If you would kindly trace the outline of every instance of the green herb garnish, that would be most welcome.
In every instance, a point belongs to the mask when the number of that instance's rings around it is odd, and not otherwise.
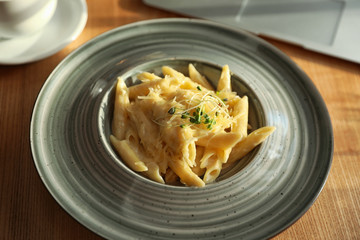
[[[168,112],[170,114],[174,114],[176,110],[176,109],[177,108],[173,107],[169,109]]]
[[[218,90],[215,95],[213,94],[209,93],[205,93],[205,95],[193,102],[196,99],[191,98],[190,102],[186,108],[180,108],[172,107],[168,110],[168,114],[174,115],[178,115],[183,121],[178,124],[182,128],[186,127],[187,125],[191,126],[196,125],[203,124],[205,128],[211,130],[216,124],[217,117],[223,112],[225,117],[228,116],[227,109],[221,109],[227,106],[226,102],[230,100],[227,97],[223,98],[215,96],[221,94]],[[200,84],[196,87],[200,91],[202,90]],[[195,106],[191,105],[195,102]],[[205,111],[209,109],[209,112]],[[193,96],[197,96],[196,94]]]
[[[181,118],[184,119],[188,118],[190,116],[189,112],[184,112],[183,114],[182,112]]]
[[[215,119],[210,117],[208,113],[204,112],[202,109],[202,107],[198,107],[192,112],[191,116],[189,112],[184,112],[181,117],[183,119],[189,118],[189,122],[193,124],[204,124],[206,125],[208,129],[212,129],[213,125],[217,124],[216,123]],[[218,112],[214,114],[217,116],[218,114]]]
[[[216,123],[215,119],[211,119],[208,125],[207,126],[208,129],[211,130],[213,126],[213,125],[217,124]]]

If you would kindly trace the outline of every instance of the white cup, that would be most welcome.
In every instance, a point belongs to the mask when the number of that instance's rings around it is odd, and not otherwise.
[[[57,4],[57,0],[0,0],[0,38],[15,38],[30,35],[41,30],[51,19],[55,12]]]

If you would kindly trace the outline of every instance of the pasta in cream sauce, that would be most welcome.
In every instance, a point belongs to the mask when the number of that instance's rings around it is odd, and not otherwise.
[[[162,66],[163,77],[147,72],[143,72],[136,77],[143,82],[133,86],[127,87],[123,79],[119,78],[117,83],[112,128],[111,143],[124,161],[133,171],[140,172],[149,178],[160,183],[173,184],[180,182],[187,186],[201,187],[216,180],[225,164],[229,164],[239,160],[267,138],[276,129],[272,127],[263,127],[255,130],[248,134],[248,116],[249,106],[247,96],[239,97],[231,88],[231,75],[228,65],[224,66],[215,91],[207,80],[199,73],[193,65],[189,64],[189,77],[168,66]]]

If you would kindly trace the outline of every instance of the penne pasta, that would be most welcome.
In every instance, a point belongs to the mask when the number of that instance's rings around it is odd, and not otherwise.
[[[165,183],[164,179],[162,177],[160,172],[159,165],[157,163],[153,162],[146,163],[148,170],[143,173],[149,178],[157,182],[161,183]]]
[[[220,173],[222,168],[222,162],[217,158],[213,156],[214,157],[211,157],[207,163],[206,168],[205,175],[204,173],[203,181],[206,183],[210,183],[216,180]]]
[[[111,134],[110,139],[110,140],[112,144],[120,154],[123,160],[129,167],[135,171],[139,172],[143,172],[148,170],[148,169],[144,162],[140,160],[139,156],[136,153],[129,143],[125,140],[119,140]]]
[[[204,136],[198,138],[196,142],[197,145],[212,148],[217,147],[215,148],[222,149],[226,149],[231,148],[236,144],[242,139],[242,135],[238,133],[229,132],[229,133],[225,132],[215,133],[212,132]]]
[[[206,148],[205,149],[201,159],[200,160],[200,168],[205,169],[208,164],[209,166],[209,162],[211,158],[216,157],[216,149]]]
[[[217,150],[217,155],[219,160],[223,163],[227,163],[229,156],[232,150],[232,148],[227,148],[229,149],[221,150]]]
[[[165,79],[158,79],[140,84],[132,86],[128,88],[129,93],[128,94],[130,100],[134,100],[137,96],[145,96],[149,94],[152,88],[161,88],[166,87],[169,83],[169,81],[168,80],[164,78]]]
[[[204,152],[205,148],[200,146],[197,146],[196,148],[196,152],[195,165],[192,167],[191,168],[192,171],[199,176],[203,176],[205,172],[206,169],[205,168],[201,168],[200,163],[201,165],[201,160],[203,157]]]
[[[173,172],[175,172],[179,177],[181,182],[189,186],[203,187],[205,184],[203,180],[191,170],[191,168],[183,161],[179,159],[172,159],[169,161],[169,165]]]
[[[196,146],[195,142],[192,138],[193,133],[191,129],[189,128],[185,128],[187,129],[182,129],[180,132],[180,137],[184,139],[189,139],[189,140],[184,142],[183,147],[181,150],[182,158],[183,156],[184,161],[186,161],[189,166],[192,167],[197,163],[195,163],[196,155]]]
[[[126,165],[133,170],[158,183],[178,185],[183,184],[187,186],[202,187],[209,183],[216,181],[223,168],[237,161],[248,153],[265,140],[275,129],[274,127],[263,127],[248,134],[250,127],[248,123],[249,105],[247,95],[241,98],[231,90],[231,77],[229,68],[226,64],[222,69],[217,88],[217,92],[213,91],[211,84],[199,73],[193,65],[188,65],[189,77],[171,67],[165,66],[161,67],[164,78],[148,72],[141,73],[137,76],[142,83],[128,87],[122,79],[118,78],[116,89],[112,127],[111,143]]]
[[[248,124],[248,111],[249,105],[247,95],[242,98],[237,100],[236,104],[234,104],[233,112],[234,118],[234,122],[232,126],[231,131],[234,132],[241,134],[241,136],[245,137],[247,136]]]
[[[144,72],[139,74],[138,73],[137,78],[140,80],[144,82],[147,82],[155,80],[159,80],[162,78],[152,73],[146,72]]]
[[[213,88],[209,82],[200,74],[192,64],[189,64],[188,68],[190,79],[204,87],[208,89],[209,90],[213,90]]]
[[[232,91],[230,77],[230,72],[229,67],[230,66],[227,65],[223,66],[221,75],[218,83],[217,90],[218,91],[230,92]]]
[[[236,145],[232,150],[229,157],[228,162],[230,164],[239,159],[243,157],[266,139],[275,129],[275,127],[263,127],[256,130],[255,130],[251,133],[243,140]]]
[[[185,80],[186,78],[183,74],[168,66],[163,66],[162,68],[162,72],[165,77],[166,75],[172,77],[172,78],[176,79],[177,82],[181,82]]]
[[[114,115],[112,123],[112,133],[117,139],[122,140],[124,139],[125,135],[125,130],[124,132],[125,127],[128,123],[128,114],[127,109],[130,103],[129,100],[128,93],[128,89],[124,82],[121,78],[118,78],[116,89],[114,107]]]

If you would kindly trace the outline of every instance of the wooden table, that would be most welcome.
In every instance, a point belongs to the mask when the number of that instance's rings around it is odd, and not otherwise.
[[[101,238],[80,224],[64,211],[51,196],[43,184],[35,168],[30,150],[29,135],[29,129],[32,110],[38,93],[47,77],[61,60],[80,45],[103,32],[122,25],[146,19],[181,16],[152,8],[144,5],[140,0],[112,0],[102,1],[88,0],[88,7],[89,18],[86,27],[80,36],[63,50],[52,56],[37,62],[15,66],[0,66],[0,239],[99,239]],[[300,66],[310,77],[324,98],[331,116],[334,132],[335,145],[333,163],[328,180],[321,194],[309,211],[294,224],[273,239],[360,239],[360,65],[346,61],[305,50],[299,47],[270,39],[266,39],[284,52]]]

